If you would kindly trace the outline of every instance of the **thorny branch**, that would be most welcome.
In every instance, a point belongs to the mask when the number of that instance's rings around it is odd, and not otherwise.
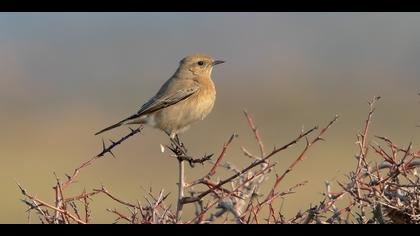
[[[114,153],[112,151],[115,147],[119,145],[129,138],[133,136],[138,133],[140,133],[143,127],[143,126],[138,127],[140,128],[135,129],[129,128],[131,132],[125,136],[121,138],[118,141],[108,140],[112,143],[107,147],[104,140],[102,140],[103,148],[103,150],[95,157],[101,157],[105,155],[106,153],[110,153],[113,157],[115,157]]]
[[[217,159],[211,160],[212,155],[205,155],[200,158],[191,157],[183,143],[176,136],[168,148],[180,165],[179,172],[178,196],[174,211],[171,203],[167,205],[168,195],[162,189],[156,197],[150,192],[145,198],[145,204],[129,202],[116,197],[103,186],[74,196],[66,196],[66,191],[76,180],[82,170],[107,153],[114,155],[112,150],[129,138],[140,132],[142,127],[131,129],[130,133],[107,147],[103,141],[103,151],[75,169],[72,175],[67,175],[66,181],[62,181],[57,177],[54,189],[55,203],[49,203],[30,194],[18,184],[24,199],[21,200],[29,207],[28,212],[35,211],[41,223],[73,223],[84,224],[92,222],[90,206],[96,196],[103,195],[124,208],[108,208],[107,211],[116,216],[115,222],[138,224],[196,223],[201,224],[216,222],[244,224],[257,223],[295,224],[378,223],[420,223],[420,179],[417,170],[420,165],[420,151],[414,150],[414,146],[411,142],[405,147],[396,144],[390,138],[383,136],[374,136],[377,142],[371,143],[368,137],[376,104],[380,97],[374,97],[369,103],[369,111],[362,130],[357,136],[358,152],[356,170],[347,174],[348,182],[336,181],[340,189],[334,193],[333,183],[326,180],[324,198],[316,205],[312,205],[306,210],[299,212],[289,219],[282,214],[282,206],[277,208],[275,202],[282,201],[291,194],[295,193],[296,189],[307,184],[305,181],[281,190],[281,184],[284,178],[295,169],[297,165],[303,161],[312,145],[323,140],[326,132],[337,120],[338,115],[332,120],[312,138],[310,137],[318,127],[303,131],[288,143],[267,153],[259,131],[252,116],[248,112],[243,111],[259,149],[259,154],[255,155],[245,147],[241,147],[244,156],[249,157],[251,162],[241,169],[225,161],[237,135],[233,134],[224,145]],[[259,193],[260,187],[272,173],[276,163],[270,163],[271,158],[280,152],[289,148],[302,140],[306,140],[306,144],[293,162],[279,175],[275,174],[274,183],[266,194]],[[207,169],[206,163],[212,163],[201,177],[190,181],[186,180],[186,171],[183,165],[187,161],[191,167],[201,163]],[[195,216],[191,219],[181,216],[184,205],[195,204]],[[229,175],[221,180],[220,169],[228,170]],[[367,161],[367,155],[370,148],[379,160],[371,156]],[[190,195],[184,196],[187,188]],[[237,158],[228,157],[233,161]]]

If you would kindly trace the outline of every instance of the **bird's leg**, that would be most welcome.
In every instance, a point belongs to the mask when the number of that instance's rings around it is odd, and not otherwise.
[[[184,144],[184,143],[181,142],[177,133],[175,136],[175,139],[177,143],[182,149],[185,155],[187,152],[187,150]]]
[[[187,156],[187,148],[186,150],[185,146],[180,140],[178,135],[174,135],[176,136],[174,138],[170,137],[171,143],[174,151],[176,155],[183,156]]]

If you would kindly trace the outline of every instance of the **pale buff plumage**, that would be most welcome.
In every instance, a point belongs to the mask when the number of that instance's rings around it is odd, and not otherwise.
[[[216,60],[209,56],[204,54],[196,54],[186,57],[180,61],[180,65],[172,77],[164,83],[156,95],[144,104],[137,113],[119,122],[96,133],[96,135],[125,124],[145,124],[164,131],[173,139],[176,135],[186,130],[190,125],[196,121],[204,119],[211,111],[214,105],[216,97],[216,93],[215,86],[211,78],[211,74],[213,66],[224,62]]]

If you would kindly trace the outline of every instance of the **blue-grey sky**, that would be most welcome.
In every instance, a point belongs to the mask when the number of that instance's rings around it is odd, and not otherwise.
[[[197,52],[204,52],[228,61],[229,65],[224,71],[225,79],[219,83],[233,83],[237,81],[270,81],[277,80],[290,81],[294,80],[318,84],[326,83],[341,87],[381,83],[392,86],[411,87],[416,83],[419,74],[420,52],[420,15],[416,13],[0,13],[0,69],[3,75],[0,81],[3,97],[7,92],[3,84],[11,83],[18,87],[30,86],[34,91],[48,89],[64,94],[77,88],[81,93],[88,94],[93,89],[105,89],[116,83],[141,85],[151,89],[171,75],[182,56]]]

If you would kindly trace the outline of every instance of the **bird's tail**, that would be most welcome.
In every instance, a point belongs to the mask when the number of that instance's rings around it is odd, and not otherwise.
[[[132,121],[132,120],[137,118],[140,117],[136,114],[121,121],[102,130],[94,134],[97,135],[98,135],[102,133],[118,127],[122,125],[132,123],[128,121]]]
[[[117,123],[102,130],[94,134],[97,135],[98,135],[102,133],[110,130],[120,126],[124,123],[121,122]]]

